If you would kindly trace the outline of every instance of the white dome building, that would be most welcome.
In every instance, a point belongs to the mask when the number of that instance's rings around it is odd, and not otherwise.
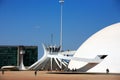
[[[97,64],[98,63],[91,63],[90,61],[90,63],[82,61],[71,60],[68,66],[68,68],[73,69],[77,69],[84,72],[106,72],[107,67],[108,68],[111,74],[112,73],[120,73],[120,60],[119,62],[120,58],[120,23],[116,23],[118,24],[114,24],[103,29],[99,31],[86,40],[79,48],[76,52],[74,56],[75,57],[82,58],[91,59],[95,58],[98,54],[98,56],[101,55],[107,55],[104,59],[104,60]]]

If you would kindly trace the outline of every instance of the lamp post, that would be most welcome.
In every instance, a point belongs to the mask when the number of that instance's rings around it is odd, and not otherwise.
[[[61,48],[60,51],[62,51],[62,43],[63,45],[62,40],[62,30],[63,24],[62,20],[63,14],[62,15],[63,11],[63,6],[64,0],[59,0],[59,2],[61,5],[61,14],[60,27],[61,27],[60,30],[61,28],[60,33],[60,44]],[[60,63],[61,67],[61,71],[62,69],[62,58]]]
[[[62,18],[63,16],[62,12],[63,14],[63,6],[64,0],[60,0],[59,2],[61,5],[61,10],[60,23],[60,40],[61,52],[62,50],[62,31],[63,23]]]

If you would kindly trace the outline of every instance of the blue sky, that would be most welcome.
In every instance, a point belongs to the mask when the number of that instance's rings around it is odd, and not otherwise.
[[[53,34],[53,43],[57,45],[59,44],[60,26],[60,7],[59,0],[0,0],[0,45],[37,45],[39,48],[39,59],[43,54],[42,43],[51,44],[51,34]],[[79,48],[79,47],[86,39],[99,30],[105,27],[115,23],[120,22],[120,0],[65,0],[63,7],[63,49],[65,50],[69,49],[73,50]]]

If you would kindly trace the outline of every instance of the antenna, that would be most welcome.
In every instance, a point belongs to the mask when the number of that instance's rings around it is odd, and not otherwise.
[[[51,34],[51,45],[53,45],[53,34]]]
[[[61,14],[60,27],[60,40],[61,52],[62,50],[62,25],[63,27],[62,20],[62,14],[63,16],[62,11],[64,0],[59,0],[59,2],[61,5]]]

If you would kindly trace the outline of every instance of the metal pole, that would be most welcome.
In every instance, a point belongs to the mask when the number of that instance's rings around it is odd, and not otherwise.
[[[62,11],[64,0],[60,0],[59,2],[61,5],[61,14],[60,27],[60,40],[61,52],[62,50],[62,30],[63,24],[62,20],[63,14],[63,9]]]
[[[62,43],[63,45],[62,40],[62,29],[63,25],[62,20],[63,14],[62,13],[63,9],[62,11],[64,0],[60,0],[59,2],[61,5],[61,21],[60,19],[61,23],[60,26],[61,24],[60,28],[61,26],[60,35],[60,44],[61,48],[60,51],[62,51]],[[61,67],[61,71],[62,69],[62,58],[60,63]]]

